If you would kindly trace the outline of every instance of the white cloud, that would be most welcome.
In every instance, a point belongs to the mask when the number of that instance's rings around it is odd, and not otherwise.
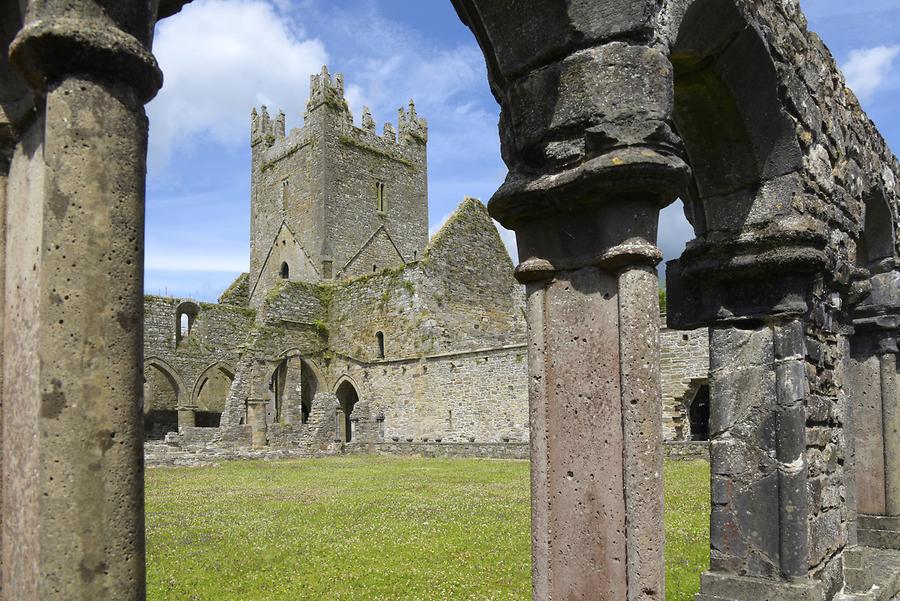
[[[865,100],[870,99],[878,89],[884,85],[889,77],[894,59],[900,54],[900,45],[880,46],[864,49],[857,49],[850,52],[847,60],[843,67],[848,86],[855,92],[860,99]]]
[[[186,6],[176,18],[164,20],[157,31],[153,50],[165,75],[165,84],[159,95],[148,107],[150,122],[150,164],[158,168],[166,165],[177,147],[189,147],[193,141],[206,136],[218,143],[227,145],[246,144],[249,128],[249,112],[254,105],[267,104],[272,113],[283,107],[292,123],[296,122],[296,111],[302,110],[308,94],[309,75],[318,71],[327,60],[324,45],[317,39],[304,39],[302,30],[290,19],[277,11],[274,5],[264,0],[199,0]],[[282,0],[275,0],[280,6],[291,4]]]
[[[490,97],[483,57],[475,42],[447,47],[436,47],[434,42],[418,33],[384,17],[373,3],[364,8],[345,10],[333,7],[328,14],[330,23],[335,23],[335,39],[328,42],[336,49],[339,45],[343,60],[339,66],[346,76],[346,97],[358,125],[363,105],[370,107],[378,124],[387,121],[396,122],[398,109],[414,98],[419,115],[429,120],[429,156],[432,169],[440,163],[461,159],[472,160],[487,159],[496,160],[499,156],[499,141],[497,127],[498,111]]]

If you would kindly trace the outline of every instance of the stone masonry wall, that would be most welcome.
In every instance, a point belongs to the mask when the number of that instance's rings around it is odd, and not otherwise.
[[[255,312],[244,307],[224,304],[192,303],[199,309],[191,328],[190,335],[183,337],[176,345],[176,329],[181,326],[176,320],[176,309],[186,300],[169,297],[146,296],[144,303],[145,322],[144,353],[145,366],[151,364],[158,370],[168,372],[180,386],[178,402],[184,405],[192,405],[200,385],[210,369],[222,364],[233,374],[242,346],[255,319]]]
[[[709,383],[709,338],[708,329],[682,330],[669,329],[665,324],[665,315],[661,317],[660,334],[660,374],[663,410],[663,435],[666,440],[686,440],[690,438],[688,411],[695,394],[701,385]]]
[[[524,442],[528,440],[527,363],[524,344],[505,348],[427,356],[417,359],[362,363],[344,357],[336,361],[335,369],[356,383],[362,401],[368,402],[370,415],[384,415],[384,441],[507,442]]]

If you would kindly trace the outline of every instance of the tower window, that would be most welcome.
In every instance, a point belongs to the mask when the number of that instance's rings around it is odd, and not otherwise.
[[[376,210],[380,212],[384,212],[386,207],[385,200],[385,196],[384,192],[385,186],[384,182],[376,181],[375,185],[376,199]]]
[[[377,344],[378,346],[378,358],[385,358],[384,333],[380,331],[376,333]]]
[[[289,183],[287,179],[286,179],[281,182],[281,188],[282,202],[283,208],[285,212],[287,211],[289,191]]]
[[[285,262],[284,261],[281,265],[280,271],[280,275],[282,279],[288,279],[289,277],[289,265]]]

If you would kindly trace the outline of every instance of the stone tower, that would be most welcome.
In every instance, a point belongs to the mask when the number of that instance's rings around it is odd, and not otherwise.
[[[286,134],[284,112],[272,117],[265,106],[251,113],[251,146],[252,152],[250,298],[254,305],[281,279],[313,282],[357,276],[418,260],[428,241],[427,174],[427,122],[417,116],[413,102],[399,110],[398,128],[386,122],[381,135],[376,132],[376,125],[368,108],[364,108],[360,127],[355,126],[344,95],[343,75],[331,76],[325,66],[319,74],[312,76],[303,127]]]

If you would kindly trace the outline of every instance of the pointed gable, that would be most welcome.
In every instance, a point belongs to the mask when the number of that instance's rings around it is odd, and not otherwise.
[[[404,259],[383,224],[375,231],[359,250],[338,273],[339,278],[351,277],[369,274],[379,271],[385,268],[405,264]]]

